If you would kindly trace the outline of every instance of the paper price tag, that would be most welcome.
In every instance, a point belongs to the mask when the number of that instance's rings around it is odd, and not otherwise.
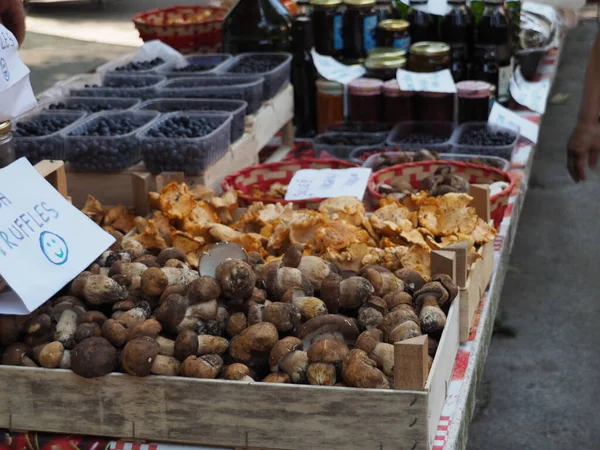
[[[444,16],[450,12],[452,8],[448,5],[447,0],[429,0],[425,8],[423,9],[424,11],[434,15]]]
[[[397,69],[397,80],[401,89],[407,91],[431,92],[446,93],[456,93],[456,87],[450,70],[446,69],[441,71],[429,73],[420,73],[407,71],[402,69]]]
[[[538,82],[528,82],[523,76],[519,66],[514,73],[513,77],[510,82],[510,91],[513,98],[520,104],[527,107],[533,111],[544,114],[550,89],[550,79],[545,79]]]
[[[318,54],[314,49],[311,52],[316,70],[324,78],[328,80],[344,84],[344,85],[363,76],[366,72],[365,68],[361,66],[348,66],[340,63],[330,56],[325,56]]]
[[[362,199],[364,195],[371,172],[370,168],[350,168],[348,169],[305,169],[297,171],[290,182],[286,193],[285,200],[302,200],[314,198],[329,198],[343,196],[350,196]]]
[[[11,289],[0,293],[0,314],[27,314],[38,307],[78,275],[116,240],[74,207],[43,178],[24,157],[9,166],[0,170],[0,273]]]
[[[499,104],[498,102],[494,102],[488,119],[488,123],[514,129],[519,130],[520,135],[528,139],[533,143],[537,143],[539,131],[539,126],[536,124],[520,116]]]
[[[36,100],[29,79],[29,75],[30,71],[20,58],[18,51],[18,43],[14,35],[6,28],[0,24],[0,122],[7,121],[24,113],[36,105]]]

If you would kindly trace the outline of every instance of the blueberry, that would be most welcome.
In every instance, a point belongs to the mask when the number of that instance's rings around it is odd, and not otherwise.
[[[481,146],[504,146],[512,144],[515,138],[514,134],[503,131],[496,131],[484,127],[482,128],[472,128],[462,133],[459,139],[459,144]]]
[[[147,71],[149,70],[166,62],[161,58],[157,57],[149,61],[135,62],[131,62],[123,66],[117,67],[114,71],[121,72],[126,72]]]
[[[181,73],[194,72],[201,72],[211,70],[219,64],[212,64],[192,61],[186,66],[179,68],[173,68],[173,72]]]
[[[283,62],[285,58],[280,56],[272,56],[255,56],[242,58],[236,63],[228,69],[228,72],[233,73],[242,73],[246,74],[263,73],[268,72],[278,67]]]
[[[382,144],[382,138],[378,135],[360,134],[328,133],[317,137],[316,141],[318,143],[335,146],[361,146]]]
[[[432,133],[426,132],[413,132],[411,133],[400,137],[395,141],[400,144],[437,144],[445,142],[451,137],[447,134]]]

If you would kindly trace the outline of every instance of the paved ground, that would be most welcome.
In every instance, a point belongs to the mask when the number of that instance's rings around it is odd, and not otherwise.
[[[596,322],[600,317],[600,281],[597,260],[600,249],[597,224],[600,213],[600,185],[598,176],[580,185],[574,185],[568,177],[565,167],[565,144],[575,120],[580,97],[586,58],[596,29],[595,22],[586,22],[578,26],[568,37],[554,92],[571,94],[569,102],[563,105],[549,106],[543,125],[529,190],[510,262],[511,269],[505,283],[499,313],[505,326],[514,327],[517,337],[493,336],[479,397],[480,410],[470,427],[469,449],[519,450],[591,450],[600,448],[600,432],[597,408],[600,397],[600,328]]]

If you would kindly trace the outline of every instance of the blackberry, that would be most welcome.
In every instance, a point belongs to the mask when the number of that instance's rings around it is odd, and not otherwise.
[[[155,67],[165,63],[164,59],[158,57],[148,61],[135,62],[131,62],[125,65],[116,68],[115,71],[120,72],[129,72],[146,71],[150,70]]]

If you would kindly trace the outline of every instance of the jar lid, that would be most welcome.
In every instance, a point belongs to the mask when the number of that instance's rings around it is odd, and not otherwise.
[[[409,22],[404,20],[387,19],[382,21],[378,24],[378,27],[385,30],[394,31],[401,31],[408,30],[409,26]]]
[[[392,47],[375,47],[368,52],[368,57],[370,58],[375,56],[378,57],[380,56],[386,58],[394,58],[405,57],[407,52],[403,49],[400,49]]]
[[[330,7],[334,7],[338,6],[342,4],[342,0],[311,0],[310,3],[311,5],[316,6]]]
[[[365,63],[365,67],[368,69],[393,69],[402,68],[406,66],[407,60],[404,56],[394,58],[385,56],[377,55],[373,55],[368,58]]]
[[[411,45],[410,49],[410,53],[414,55],[431,56],[439,56],[443,55],[448,54],[450,50],[450,46],[448,44],[441,42],[423,41]]]
[[[383,88],[384,95],[390,97],[397,97],[402,96],[407,97],[415,95],[415,91],[403,91],[400,87],[398,82],[396,79],[392,79],[385,82]]]
[[[348,84],[348,90],[350,94],[367,95],[377,95],[381,94],[383,86],[383,81],[378,79],[370,78],[360,78],[353,81]]]
[[[325,93],[339,95],[343,94],[343,85],[340,83],[323,79],[316,80],[316,84],[318,91]]]
[[[468,80],[456,83],[457,93],[459,97],[476,98],[489,98],[491,84],[483,81],[476,81]]]
[[[344,0],[343,3],[350,6],[363,7],[371,7],[376,5],[376,0]]]
[[[0,136],[2,136],[8,134],[11,130],[11,125],[10,121],[6,121],[4,122],[0,122]]]

